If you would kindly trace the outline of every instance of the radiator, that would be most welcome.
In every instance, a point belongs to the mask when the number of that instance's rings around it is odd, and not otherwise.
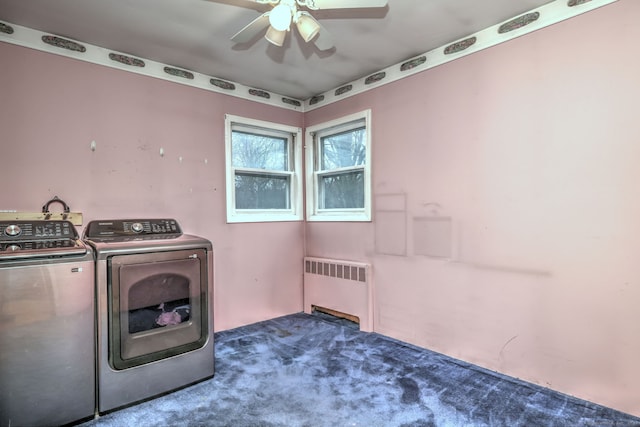
[[[371,269],[369,264],[340,260],[309,257],[304,257],[304,311],[309,314],[316,308],[321,311],[325,311],[337,315],[344,314],[346,318],[356,317],[362,331],[373,332],[373,315]]]

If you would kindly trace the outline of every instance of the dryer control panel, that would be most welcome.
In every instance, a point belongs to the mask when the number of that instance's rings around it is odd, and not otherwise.
[[[127,219],[119,220],[107,220],[91,221],[88,225],[84,234],[84,238],[96,241],[121,241],[151,239],[166,239],[178,237],[182,235],[182,231],[176,220],[172,219]]]

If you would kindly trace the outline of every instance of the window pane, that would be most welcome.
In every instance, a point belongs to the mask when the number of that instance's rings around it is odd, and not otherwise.
[[[277,176],[266,174],[253,174],[236,172],[235,183],[236,209],[290,209],[289,191],[290,185],[290,178],[287,176]]]
[[[363,127],[336,134],[322,137],[321,138],[321,148],[322,152],[321,165],[321,170],[327,170],[345,167],[364,165],[366,157],[366,135],[365,128]]]
[[[360,170],[358,171],[351,171],[340,174],[319,177],[320,193],[320,209],[341,209],[364,208],[364,171]]]
[[[288,157],[287,138],[281,138],[236,131],[232,131],[232,166],[239,167],[261,169],[280,170],[284,171],[288,170]]]

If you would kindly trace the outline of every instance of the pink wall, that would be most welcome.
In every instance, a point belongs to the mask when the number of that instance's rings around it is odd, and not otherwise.
[[[375,281],[375,328],[378,332],[640,416],[640,371],[640,271],[635,258],[640,251],[640,186],[637,102],[640,97],[640,61],[635,43],[640,37],[640,1],[623,0],[596,11],[304,115],[264,105],[1,43],[0,209],[35,210],[56,194],[88,220],[110,217],[176,217],[188,232],[212,239],[216,252],[215,327],[221,330],[302,310],[302,254],[372,262]],[[302,223],[225,224],[223,115],[227,113],[299,126],[310,125],[368,108],[373,110],[374,223],[359,224]],[[442,239],[424,225],[438,225],[434,218],[451,217],[452,239]],[[452,246],[451,261],[418,255],[426,246],[446,251]],[[95,153],[88,148],[93,139],[98,144]]]
[[[640,62],[638,55],[640,1],[622,0],[611,5],[414,76],[305,114],[307,126],[368,108],[372,108],[374,199],[374,223],[358,224],[307,223],[307,255],[372,262],[375,285],[375,330],[385,334],[588,400],[640,415],[640,270],[637,263],[640,252],[640,121],[638,117]],[[451,240],[438,236],[436,218],[451,217]],[[416,255],[430,245],[435,252],[451,250],[451,260]]]
[[[215,251],[215,330],[222,330],[302,310],[302,275],[303,223],[240,224],[226,225],[225,217],[224,113],[302,126],[302,114],[189,87],[40,52],[0,42],[0,92],[1,96],[0,133],[0,209],[38,212],[45,202],[56,195],[68,203],[72,209],[83,213],[85,222],[95,219],[115,217],[176,217],[187,233],[198,234],[212,240]],[[90,150],[90,141],[96,141],[96,152]],[[162,158],[159,153],[161,146],[166,153]]]

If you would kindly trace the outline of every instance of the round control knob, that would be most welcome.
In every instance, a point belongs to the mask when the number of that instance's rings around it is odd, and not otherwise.
[[[13,224],[8,226],[7,226],[4,231],[5,235],[12,237],[20,234],[22,230],[21,229],[18,225]]]
[[[12,244],[8,246],[7,246],[6,250],[9,251],[17,251],[21,249],[22,248],[18,245],[16,244]]]
[[[143,226],[141,223],[137,222],[138,223],[133,223],[131,226],[132,231],[139,233],[143,231]]]

